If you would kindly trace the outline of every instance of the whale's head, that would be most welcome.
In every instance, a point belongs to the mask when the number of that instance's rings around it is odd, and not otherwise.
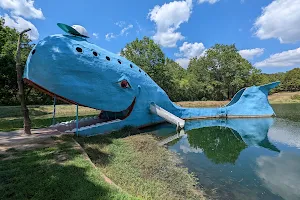
[[[90,43],[83,38],[79,37],[64,35],[53,35],[41,40],[32,50],[28,58],[24,72],[24,80],[46,93],[68,102],[97,109],[115,112],[119,112],[133,107],[140,92],[141,88],[141,82],[149,81],[150,85],[153,82],[150,77],[144,78],[149,76],[133,63],[120,56],[107,51],[95,45]]]

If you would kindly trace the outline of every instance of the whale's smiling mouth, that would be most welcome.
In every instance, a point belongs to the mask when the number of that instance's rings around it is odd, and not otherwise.
[[[84,129],[89,127],[91,128],[96,126],[100,126],[109,123],[116,122],[122,120],[123,120],[128,117],[131,113],[134,107],[136,101],[136,97],[135,97],[130,105],[124,110],[116,112],[108,111],[101,110],[99,116],[84,118],[79,121],[79,127],[80,129]],[[90,107],[87,105],[83,105],[59,95],[56,94],[42,87],[28,79],[24,78],[24,82],[37,89],[44,93],[56,98],[57,99],[67,103],[86,107]],[[63,131],[74,129],[76,125],[74,121],[69,124],[64,123],[57,126],[56,127],[58,130]]]

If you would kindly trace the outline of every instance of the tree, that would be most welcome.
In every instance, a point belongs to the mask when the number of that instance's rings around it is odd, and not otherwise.
[[[217,127],[203,127],[205,128],[195,129],[188,132],[188,139],[190,146],[194,148],[198,148],[202,149],[205,155],[213,162],[217,164],[221,164],[230,163],[234,164],[238,158],[241,151],[245,149],[247,146],[242,140],[240,135],[235,131],[229,128],[221,127],[223,128]]]
[[[16,50],[18,39],[19,34],[16,30],[6,26],[4,26],[4,19],[0,18],[0,105],[19,105],[18,96],[17,74],[15,68],[16,64],[15,62]],[[27,102],[31,104],[51,104],[52,102],[50,97],[34,89],[25,85],[25,94]],[[21,62],[22,72],[24,67],[29,53],[34,45],[26,35],[23,35],[21,42]]]
[[[121,51],[121,56],[125,57],[143,69],[159,86],[163,88],[166,92],[171,94],[173,90],[172,78],[170,74],[165,67],[165,60],[166,62],[165,56],[161,49],[159,45],[149,38],[145,37],[141,40],[137,39],[130,43],[125,46]]]
[[[24,120],[24,133],[27,134],[31,134],[31,121],[30,121],[28,108],[27,108],[25,100],[24,87],[24,83],[22,77],[23,71],[21,63],[21,42],[23,34],[31,30],[32,29],[26,29],[19,34],[18,45],[17,43],[16,62],[17,80],[19,93],[18,94],[19,100],[21,105],[21,109],[23,114]]]
[[[283,86],[285,90],[294,92],[295,91],[300,91],[300,68],[295,68],[287,72],[283,81]]]
[[[188,71],[194,74],[198,82],[207,83],[201,87],[208,88],[215,93],[209,97],[215,100],[219,100],[230,99],[237,91],[243,87],[248,86],[250,79],[260,72],[250,64],[252,63],[241,57],[236,48],[235,45],[228,45],[216,44],[216,45],[207,50],[205,55],[203,57],[197,58],[192,59],[188,67]]]
[[[165,56],[161,49],[159,45],[154,42],[154,41],[147,37],[145,37],[141,40],[137,39],[126,45],[121,51],[121,56],[125,57],[129,60],[133,62],[140,67],[145,71],[151,76],[155,77],[156,75],[155,73],[161,69],[159,67],[163,66],[165,62]]]

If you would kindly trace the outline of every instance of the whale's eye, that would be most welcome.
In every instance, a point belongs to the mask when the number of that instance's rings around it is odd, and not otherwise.
[[[127,80],[123,80],[119,82],[119,85],[123,88],[130,88],[131,87]]]
[[[36,50],[35,49],[32,51],[32,55],[35,54]]]
[[[82,52],[82,48],[78,47],[77,46],[76,51],[81,53]]]
[[[98,56],[98,53],[94,51],[93,50],[93,54],[94,56]]]
[[[121,62],[118,58],[118,63],[121,64]]]
[[[133,66],[134,65],[130,64],[130,67],[133,68]]]
[[[109,62],[110,61],[110,57],[106,56],[106,58]]]

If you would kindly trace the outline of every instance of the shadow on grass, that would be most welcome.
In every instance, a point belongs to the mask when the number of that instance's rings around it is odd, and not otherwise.
[[[22,117],[22,114],[20,106],[1,106],[0,118],[15,117]],[[51,112],[48,112],[44,110],[44,108],[38,105],[33,105],[35,106],[29,106],[29,112],[30,116],[40,116],[44,115],[51,114]]]
[[[113,156],[113,155],[109,154],[100,150],[104,148],[104,147],[110,144],[112,144],[114,139],[124,138],[133,135],[139,134],[140,130],[134,127],[128,126],[118,131],[113,132],[109,134],[92,136],[90,137],[76,137],[74,138],[85,150],[92,161],[94,163],[101,166],[105,166],[109,164],[111,158],[112,160]]]
[[[84,159],[79,150],[75,150],[70,143],[62,143],[53,147],[30,151],[19,151],[14,153],[13,155],[16,159],[2,159],[0,163],[0,199],[92,199],[127,199],[126,196],[119,195],[116,191],[111,189],[100,177],[91,164]]]

